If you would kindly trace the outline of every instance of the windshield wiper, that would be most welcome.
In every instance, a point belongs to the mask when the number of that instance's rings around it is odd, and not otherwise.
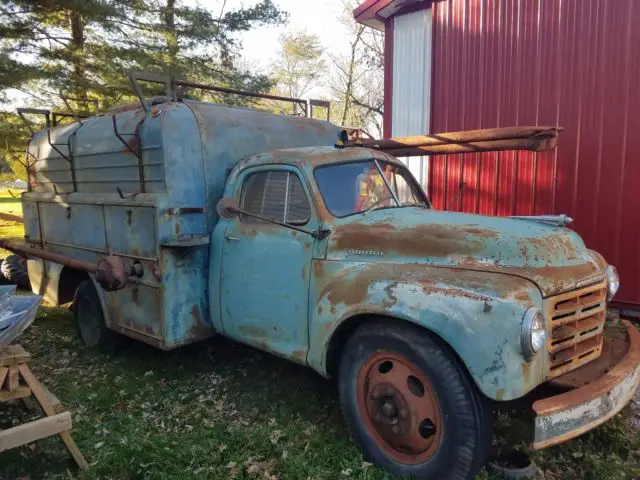
[[[426,204],[417,202],[406,202],[401,204],[401,207],[413,207],[428,208]]]
[[[374,210],[384,208],[389,208],[389,206],[380,205],[384,202],[391,200],[396,200],[392,197],[386,197],[375,202],[364,211],[363,214],[365,215]],[[396,208],[398,206],[397,202],[396,204]]]

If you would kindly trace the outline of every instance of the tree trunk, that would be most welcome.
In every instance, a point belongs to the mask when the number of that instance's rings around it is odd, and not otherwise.
[[[177,65],[177,60],[179,49],[178,40],[175,27],[175,0],[167,0],[166,5],[161,14],[165,30],[164,34],[167,46],[167,65],[173,73],[173,71]]]
[[[346,126],[347,119],[351,106],[351,101],[353,94],[353,90],[354,72],[356,59],[357,49],[360,42],[364,27],[359,27],[355,38],[351,46],[351,52],[345,89],[344,108],[341,123],[342,126]]]
[[[81,13],[74,11],[69,11],[69,21],[71,33],[71,46],[73,73],[72,78],[75,85],[72,89],[73,95],[78,99],[82,110],[87,111],[88,109],[87,94],[85,82],[85,67],[86,61],[84,55],[85,36],[84,35],[84,22]]]

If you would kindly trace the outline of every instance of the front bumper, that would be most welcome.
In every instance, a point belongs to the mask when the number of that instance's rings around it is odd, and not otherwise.
[[[629,346],[624,357],[599,377],[592,380],[582,386],[561,394],[539,400],[533,403],[533,409],[536,415],[534,427],[534,440],[531,447],[536,450],[555,445],[576,437],[604,423],[625,407],[633,396],[640,382],[640,332],[627,321],[622,321],[626,328]]]

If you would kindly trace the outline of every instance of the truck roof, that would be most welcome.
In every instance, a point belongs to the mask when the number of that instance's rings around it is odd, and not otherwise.
[[[238,168],[245,168],[250,166],[268,163],[276,163],[311,166],[314,167],[334,163],[338,163],[357,160],[368,160],[373,158],[400,165],[405,165],[394,157],[385,153],[372,149],[357,147],[351,147],[341,148],[333,146],[316,146],[310,147],[280,149],[251,156],[243,160],[238,163]]]

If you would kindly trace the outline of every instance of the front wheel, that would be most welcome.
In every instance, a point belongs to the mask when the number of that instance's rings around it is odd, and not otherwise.
[[[409,325],[393,325],[383,322],[371,322],[360,327],[348,341],[341,357],[339,384],[341,401],[352,435],[370,461],[393,474],[405,477],[424,479],[472,479],[484,464],[491,444],[492,424],[491,411],[453,354],[423,331]]]

